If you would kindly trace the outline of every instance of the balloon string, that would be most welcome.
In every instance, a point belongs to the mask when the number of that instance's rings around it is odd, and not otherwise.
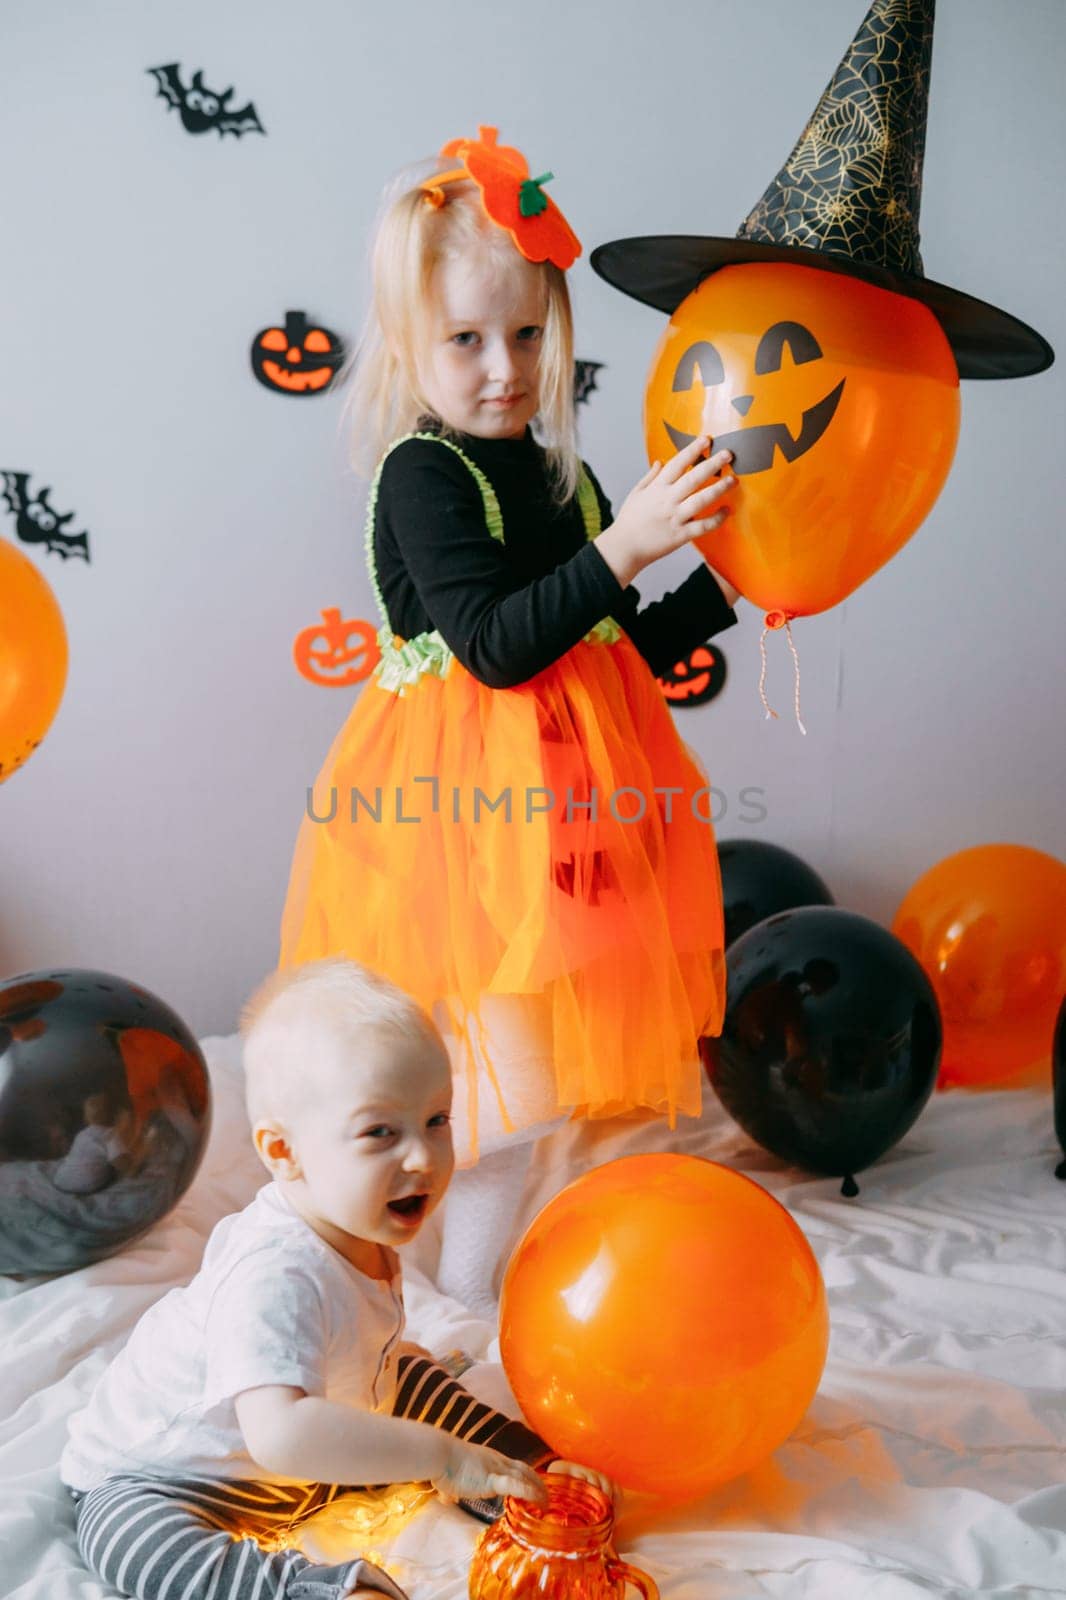
[[[777,719],[778,713],[769,706],[765,691],[765,682],[767,670],[767,661],[765,643],[766,634],[769,630],[768,626],[764,626],[760,640],[760,646],[761,668],[759,682],[759,692],[765,711],[765,716],[764,720]]]
[[[791,633],[790,621],[785,623],[787,637],[794,663],[794,704],[796,721],[801,733],[806,736],[806,729],[802,721],[800,713],[800,674],[799,657]]]
[[[765,693],[765,683],[767,671],[767,660],[765,642],[767,632],[782,625],[781,621],[775,620],[781,613],[772,613],[773,621],[767,620],[760,637],[760,648],[761,668],[759,682],[760,697],[765,710],[766,719],[778,719],[778,713],[770,706]],[[791,632],[790,619],[784,619],[783,623],[794,662],[794,708],[797,725],[804,736],[807,731],[800,716],[800,669],[798,653]]]

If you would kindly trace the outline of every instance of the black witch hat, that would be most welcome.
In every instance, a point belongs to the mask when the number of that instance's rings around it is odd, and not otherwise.
[[[918,230],[935,0],[875,0],[789,158],[733,238],[677,235],[627,238],[604,243],[591,252],[591,265],[607,282],[646,304],[671,313],[707,276],[725,265],[772,260],[849,275],[924,302],[938,319],[954,353],[960,378],[1010,378],[1042,371],[1054,361],[1053,348],[1032,328],[1003,310],[923,276]]]

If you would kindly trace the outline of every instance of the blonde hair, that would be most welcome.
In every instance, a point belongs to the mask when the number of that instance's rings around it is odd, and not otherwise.
[[[341,419],[350,423],[350,461],[359,475],[370,478],[389,442],[413,429],[422,414],[433,411],[418,387],[418,353],[427,343],[433,272],[439,262],[474,250],[489,255],[502,273],[512,272],[523,258],[505,230],[489,220],[474,184],[448,184],[445,203],[437,209],[425,203],[420,183],[441,169],[438,157],[404,168],[386,188],[373,229],[369,256],[370,278],[368,308],[359,339],[338,380],[351,382]],[[574,403],[573,323],[565,273],[551,263],[530,264],[543,282],[545,310],[539,369],[539,407],[533,426],[547,454],[553,498],[562,506],[574,498],[580,474]],[[454,440],[456,434],[440,419],[444,434]]]
[[[243,1009],[239,1023],[244,1046],[245,1100],[251,1124],[266,1115],[283,1113],[294,1093],[306,1095],[308,1066],[323,1031],[357,1041],[360,1034],[385,1031],[403,1039],[421,1039],[428,1050],[438,1050],[446,1056],[446,1048],[434,1021],[407,992],[367,967],[344,958],[331,957],[275,971],[255,990]]]

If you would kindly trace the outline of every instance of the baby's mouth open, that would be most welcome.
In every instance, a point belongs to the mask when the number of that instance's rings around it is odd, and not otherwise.
[[[400,1221],[408,1225],[412,1225],[421,1222],[426,1212],[429,1200],[428,1194],[421,1193],[388,1202],[388,1210]]]

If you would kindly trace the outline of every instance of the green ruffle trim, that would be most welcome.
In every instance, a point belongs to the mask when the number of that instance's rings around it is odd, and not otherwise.
[[[425,673],[432,673],[442,678],[446,676],[453,659],[453,653],[438,631],[425,632],[397,645],[390,628],[384,625],[377,636],[382,658],[374,673],[381,687],[402,695],[405,687],[415,682]]]
[[[599,536],[602,527],[598,500],[591,479],[583,469],[578,484],[577,494],[588,542]],[[596,623],[584,637],[586,643],[613,645],[621,636],[623,631],[614,619],[608,616]]]
[[[393,441],[383,455],[375,473],[369,497],[364,534],[365,553],[372,589],[384,624],[376,634],[382,657],[373,674],[382,688],[401,695],[426,672],[445,678],[455,655],[437,630],[424,632],[406,641],[398,642],[390,625],[378,578],[373,548],[375,522],[381,472],[388,455],[401,443],[414,438],[432,439],[452,449],[465,464],[477,482],[482,497],[488,530],[493,538],[503,542],[503,522],[497,497],[485,475],[452,441],[430,432],[412,432]],[[588,475],[582,471],[577,493],[588,540],[597,537],[601,529],[598,499]],[[583,636],[586,643],[611,645],[621,637],[622,630],[612,617],[604,617]]]

